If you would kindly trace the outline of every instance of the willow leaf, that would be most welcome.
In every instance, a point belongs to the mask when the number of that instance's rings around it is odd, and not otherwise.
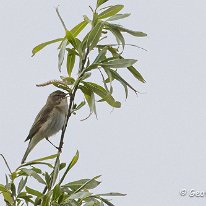
[[[116,6],[112,6],[106,10],[99,14],[99,18],[102,19],[107,18],[116,14],[124,8],[124,6],[122,5],[114,5]]]
[[[108,19],[106,20],[109,21],[113,21],[121,19],[126,18],[130,16],[130,13],[127,13],[123,14],[117,14],[113,16],[112,16]]]
[[[136,63],[137,61],[138,60],[130,59],[115,59],[107,62],[105,61],[99,64],[101,66],[105,66],[113,68],[124,68],[129,67]]]
[[[113,107],[118,108],[122,107],[121,106],[121,103],[117,101],[115,101],[115,100],[109,92],[107,91],[101,86],[97,84],[90,82],[83,82],[85,86],[92,90],[93,92],[99,96],[110,105]]]
[[[57,39],[56,39],[46,42],[40,44],[33,48],[32,52],[32,56],[33,56],[38,52],[48,45],[58,42],[63,40],[63,38],[59,38]]]
[[[91,51],[98,43],[102,33],[102,30],[104,26],[103,22],[99,21],[91,31],[88,36],[87,40],[87,44],[89,47]]]

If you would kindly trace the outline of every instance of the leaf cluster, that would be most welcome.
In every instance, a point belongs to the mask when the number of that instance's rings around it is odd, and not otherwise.
[[[84,20],[71,29],[67,29],[64,22],[61,17],[57,7],[57,12],[60,19],[65,30],[65,34],[64,37],[55,39],[41,44],[35,47],[32,52],[34,55],[48,45],[59,42],[58,67],[60,73],[64,64],[68,75],[64,76],[60,76],[61,80],[50,81],[45,84],[41,84],[40,86],[53,85],[64,90],[74,96],[77,90],[82,92],[84,99],[77,108],[77,105],[73,105],[73,113],[87,104],[90,110],[88,117],[84,119],[87,119],[92,113],[96,113],[96,98],[99,97],[98,102],[105,102],[114,108],[120,108],[122,104],[113,97],[113,81],[118,81],[124,88],[126,99],[128,96],[128,89],[130,89],[136,93],[138,92],[128,81],[124,79],[120,72],[124,68],[136,78],[140,82],[145,83],[144,79],[134,66],[137,61],[138,60],[125,58],[123,56],[123,51],[126,45],[125,40],[124,33],[137,37],[143,37],[147,35],[142,32],[129,29],[112,22],[126,18],[131,14],[125,13],[120,13],[124,7],[123,5],[113,5],[102,8],[102,5],[109,1],[102,0],[98,0],[95,9],[91,8],[92,12],[92,17],[90,18],[84,14]],[[100,76],[102,79],[102,83],[89,81],[89,78],[93,76],[95,71],[98,71]],[[109,44],[106,42],[109,33],[115,37],[117,43]],[[77,37],[87,26],[90,26],[89,32],[85,34],[81,39]],[[92,59],[90,56],[91,52],[95,53],[96,58]],[[63,63],[65,59],[65,64]]]
[[[90,179],[82,179],[70,182],[65,183],[64,180],[68,173],[78,161],[79,155],[78,150],[77,152],[68,165],[65,163],[60,163],[59,158],[57,163],[53,166],[48,161],[56,158],[58,154],[53,155],[39,159],[31,161],[20,166],[16,170],[6,177],[6,185],[0,184],[0,191],[3,195],[4,199],[8,206],[18,206],[29,205],[29,203],[35,206],[39,205],[44,206],[98,206],[102,206],[105,204],[110,206],[114,205],[107,199],[105,199],[105,196],[124,196],[124,194],[117,193],[95,194],[90,191],[97,187],[101,182],[97,181],[101,176],[97,176]],[[32,179],[47,189],[42,192],[32,187],[27,186],[30,179]],[[46,165],[48,169],[52,169],[51,173],[42,170],[38,165]],[[60,179],[57,178],[61,172],[62,174]]]

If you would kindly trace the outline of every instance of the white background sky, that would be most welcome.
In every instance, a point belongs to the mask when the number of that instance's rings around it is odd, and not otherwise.
[[[128,43],[135,43],[149,50],[145,52],[135,48],[127,47],[126,56],[138,59],[137,67],[148,83],[144,85],[137,83],[133,76],[127,76],[130,80],[143,94],[138,97],[131,93],[129,98],[125,103],[123,93],[117,91],[117,98],[123,101],[122,109],[110,113],[111,109],[106,106],[98,105],[98,122],[94,117],[84,122],[79,121],[86,115],[86,111],[79,115],[73,117],[66,134],[63,157],[63,161],[69,161],[78,148],[80,152],[80,160],[69,176],[70,180],[74,180],[102,174],[102,184],[96,192],[118,191],[129,194],[122,198],[115,198],[114,203],[119,206],[139,205],[143,206],[152,205],[157,206],[161,205],[176,206],[189,205],[187,206],[205,205],[206,197],[200,198],[180,197],[179,192],[182,188],[206,192],[206,120],[205,114],[206,96],[206,72],[205,68],[206,62],[205,54],[206,50],[206,30],[205,26],[206,14],[206,1],[178,0],[167,1],[163,0],[140,0],[114,1],[110,3],[125,3],[125,12],[131,12],[132,16],[127,20],[122,21],[127,27],[147,32],[149,37],[142,39],[128,37]],[[0,152],[4,154],[13,169],[18,166],[27,145],[24,141],[36,115],[45,102],[48,94],[53,91],[54,87],[36,88],[34,84],[59,77],[57,66],[57,51],[55,46],[48,47],[32,59],[31,50],[37,44],[48,40],[63,36],[63,30],[55,12],[55,7],[60,4],[60,11],[68,28],[71,28],[82,20],[82,14],[89,14],[88,4],[93,5],[94,1],[54,0],[30,0],[14,1],[9,0],[1,2],[0,13],[1,36],[0,41],[1,96],[0,119],[0,133],[1,139]],[[28,159],[54,154],[54,150],[46,141],[42,141],[30,155]],[[4,175],[8,171],[1,160],[0,183],[4,182]],[[122,89],[121,85],[117,89]]]

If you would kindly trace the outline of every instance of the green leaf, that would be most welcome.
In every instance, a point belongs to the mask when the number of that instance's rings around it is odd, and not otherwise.
[[[112,95],[108,92],[102,87],[101,86],[91,82],[83,82],[85,86],[91,90],[103,99],[110,105],[113,107],[118,108],[122,107],[121,106],[121,103],[117,101],[115,101],[115,99],[111,96]]]
[[[134,77],[143,83],[145,83],[146,82],[143,77],[135,68],[136,67],[131,66],[126,68],[132,73]]]
[[[59,169],[60,163],[59,157],[58,155],[56,162],[55,161],[55,165],[52,175],[52,181],[51,186],[55,186],[54,185],[57,179],[59,173]]]
[[[116,206],[113,204],[109,201],[107,199],[101,198],[101,200],[109,206]]]
[[[76,193],[86,188],[88,184],[89,185],[92,181],[93,183],[93,180],[95,180],[99,178],[100,177],[102,176],[100,175],[96,176],[95,177],[91,179],[86,182],[75,191],[75,193]]]
[[[88,22],[87,21],[83,21],[81,22],[72,29],[71,28],[71,33],[72,33],[74,37],[78,36],[79,33],[87,26]]]
[[[50,189],[51,189],[51,176],[47,173],[49,172],[45,172],[44,177],[45,175],[44,179],[45,178],[47,188]],[[52,175],[52,174],[51,173],[51,175]]]
[[[97,8],[108,1],[109,0],[97,0]]]
[[[38,52],[48,45],[58,42],[63,40],[63,38],[57,38],[59,39],[55,39],[47,42],[42,43],[37,46],[33,48],[32,53],[33,55],[31,56],[33,56]]]
[[[126,196],[126,194],[119,193],[113,192],[110,193],[100,194],[96,195],[99,196]]]
[[[124,87],[124,83],[126,85],[136,93],[138,91],[135,89],[125,80],[115,71],[111,69],[110,68],[110,72],[111,72],[113,77],[121,83],[122,83]]]
[[[61,189],[59,184],[58,184],[54,187],[53,192],[53,198],[51,199],[56,200],[60,197],[60,196],[62,193]]]
[[[110,26],[114,27],[118,29],[122,32],[125,32],[131,35],[138,37],[143,37],[147,36],[147,34],[139,31],[134,31],[123,27],[123,26],[116,24],[110,24]],[[109,24],[108,22],[107,25],[109,25]]]
[[[11,193],[7,191],[8,192],[2,192],[3,196],[5,201],[7,202],[12,206],[14,205],[14,201]]]
[[[17,190],[18,194],[23,190],[27,182],[27,178],[23,179],[25,178],[22,178],[19,183],[18,188]]]
[[[70,78],[71,76],[71,74],[75,64],[75,59],[76,55],[74,54],[69,54],[68,52],[67,61],[67,72]]]
[[[113,59],[115,60],[107,61],[106,63],[106,60],[99,65],[101,66],[105,66],[113,68],[124,68],[129,67],[136,63],[137,61],[138,60],[130,59]]]
[[[91,74],[91,72],[87,72],[83,74],[85,75],[82,76],[82,80],[84,80],[90,77],[91,77],[92,72]]]
[[[38,191],[33,189],[26,186],[26,189],[27,193],[28,193],[37,197],[41,197],[44,195],[42,193]]]
[[[89,192],[85,192],[81,191],[76,193],[75,193],[70,196],[69,199],[83,199],[90,196],[92,194]]]
[[[7,190],[5,186],[1,184],[0,185],[0,191],[2,192],[6,192]]]
[[[30,162],[27,163],[38,162],[39,162],[47,160],[55,159],[58,155],[59,154],[55,154],[53,155],[52,155],[41,158],[33,160]],[[24,165],[25,167],[25,164]]]
[[[66,37],[69,43],[70,42],[74,48],[77,48],[77,44],[74,36],[72,32],[68,30],[66,32]]]
[[[117,14],[113,16],[112,16],[108,19],[106,20],[109,21],[113,21],[121,19],[126,18],[130,16],[130,13],[127,13],[123,14]]]
[[[96,206],[95,202],[94,201],[90,201],[85,204],[83,205],[86,206]]]
[[[61,80],[62,79],[65,84],[69,85],[73,85],[75,83],[75,79],[71,77],[68,77],[60,76]]]
[[[22,167],[30,165],[30,166],[33,165],[39,164],[42,165],[46,165],[51,168],[53,168],[53,167],[50,163],[42,162],[34,161],[36,162],[31,161],[26,163],[25,163],[18,168],[18,169]]]
[[[66,167],[66,163],[61,163],[59,169],[61,170],[65,168]]]
[[[20,170],[24,172],[29,176],[31,176],[37,180],[38,182],[46,185],[46,183],[40,175],[39,175],[34,171],[30,169],[24,168],[23,168]]]
[[[77,162],[79,158],[79,154],[78,149],[75,155],[72,159],[66,170],[63,175],[60,181],[59,180],[59,185],[61,185],[61,184],[69,171],[70,171]]]
[[[112,6],[106,10],[99,14],[99,18],[102,19],[107,18],[116,14],[124,8],[124,6],[122,5],[114,5],[116,6]]]
[[[12,181],[11,186],[12,196],[15,197],[16,195],[16,187],[14,183]]]
[[[92,115],[93,111],[95,114],[96,115],[97,115],[96,110],[95,99],[94,92],[90,89],[89,88],[84,86],[80,86],[80,88],[83,93],[88,104],[90,109],[90,113],[84,120],[88,118]]]
[[[66,48],[68,41],[69,40],[65,39],[62,41],[62,43],[58,56],[58,68],[61,73],[61,67],[64,60],[64,59]]]
[[[104,23],[100,21],[99,21],[91,31],[88,36],[87,43],[87,45],[90,49],[91,50],[97,45],[101,36],[103,27],[104,27]]]
[[[75,155],[72,159],[67,169],[68,171],[72,169],[72,168],[77,162],[79,158],[79,152],[77,151]]]
[[[94,63],[93,64],[97,63],[105,59],[105,58],[108,48],[106,45],[99,53],[95,60],[94,59]]]
[[[125,45],[125,40],[122,34],[119,29],[109,26],[109,30],[112,32],[116,39],[118,44],[120,45],[121,42],[123,48],[124,50]]]
[[[94,179],[91,181],[90,180],[92,179],[82,179],[80,180],[71,182],[64,185],[62,186],[64,187],[68,187],[72,189],[72,190],[76,190],[86,183],[88,184],[85,184],[87,185],[83,188],[87,190],[96,188],[101,182],[97,181]],[[86,182],[90,182],[88,183]]]

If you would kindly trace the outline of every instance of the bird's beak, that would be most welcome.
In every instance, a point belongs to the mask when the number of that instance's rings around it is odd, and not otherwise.
[[[70,96],[69,92],[68,94],[66,94],[64,98],[66,98],[70,97]]]

